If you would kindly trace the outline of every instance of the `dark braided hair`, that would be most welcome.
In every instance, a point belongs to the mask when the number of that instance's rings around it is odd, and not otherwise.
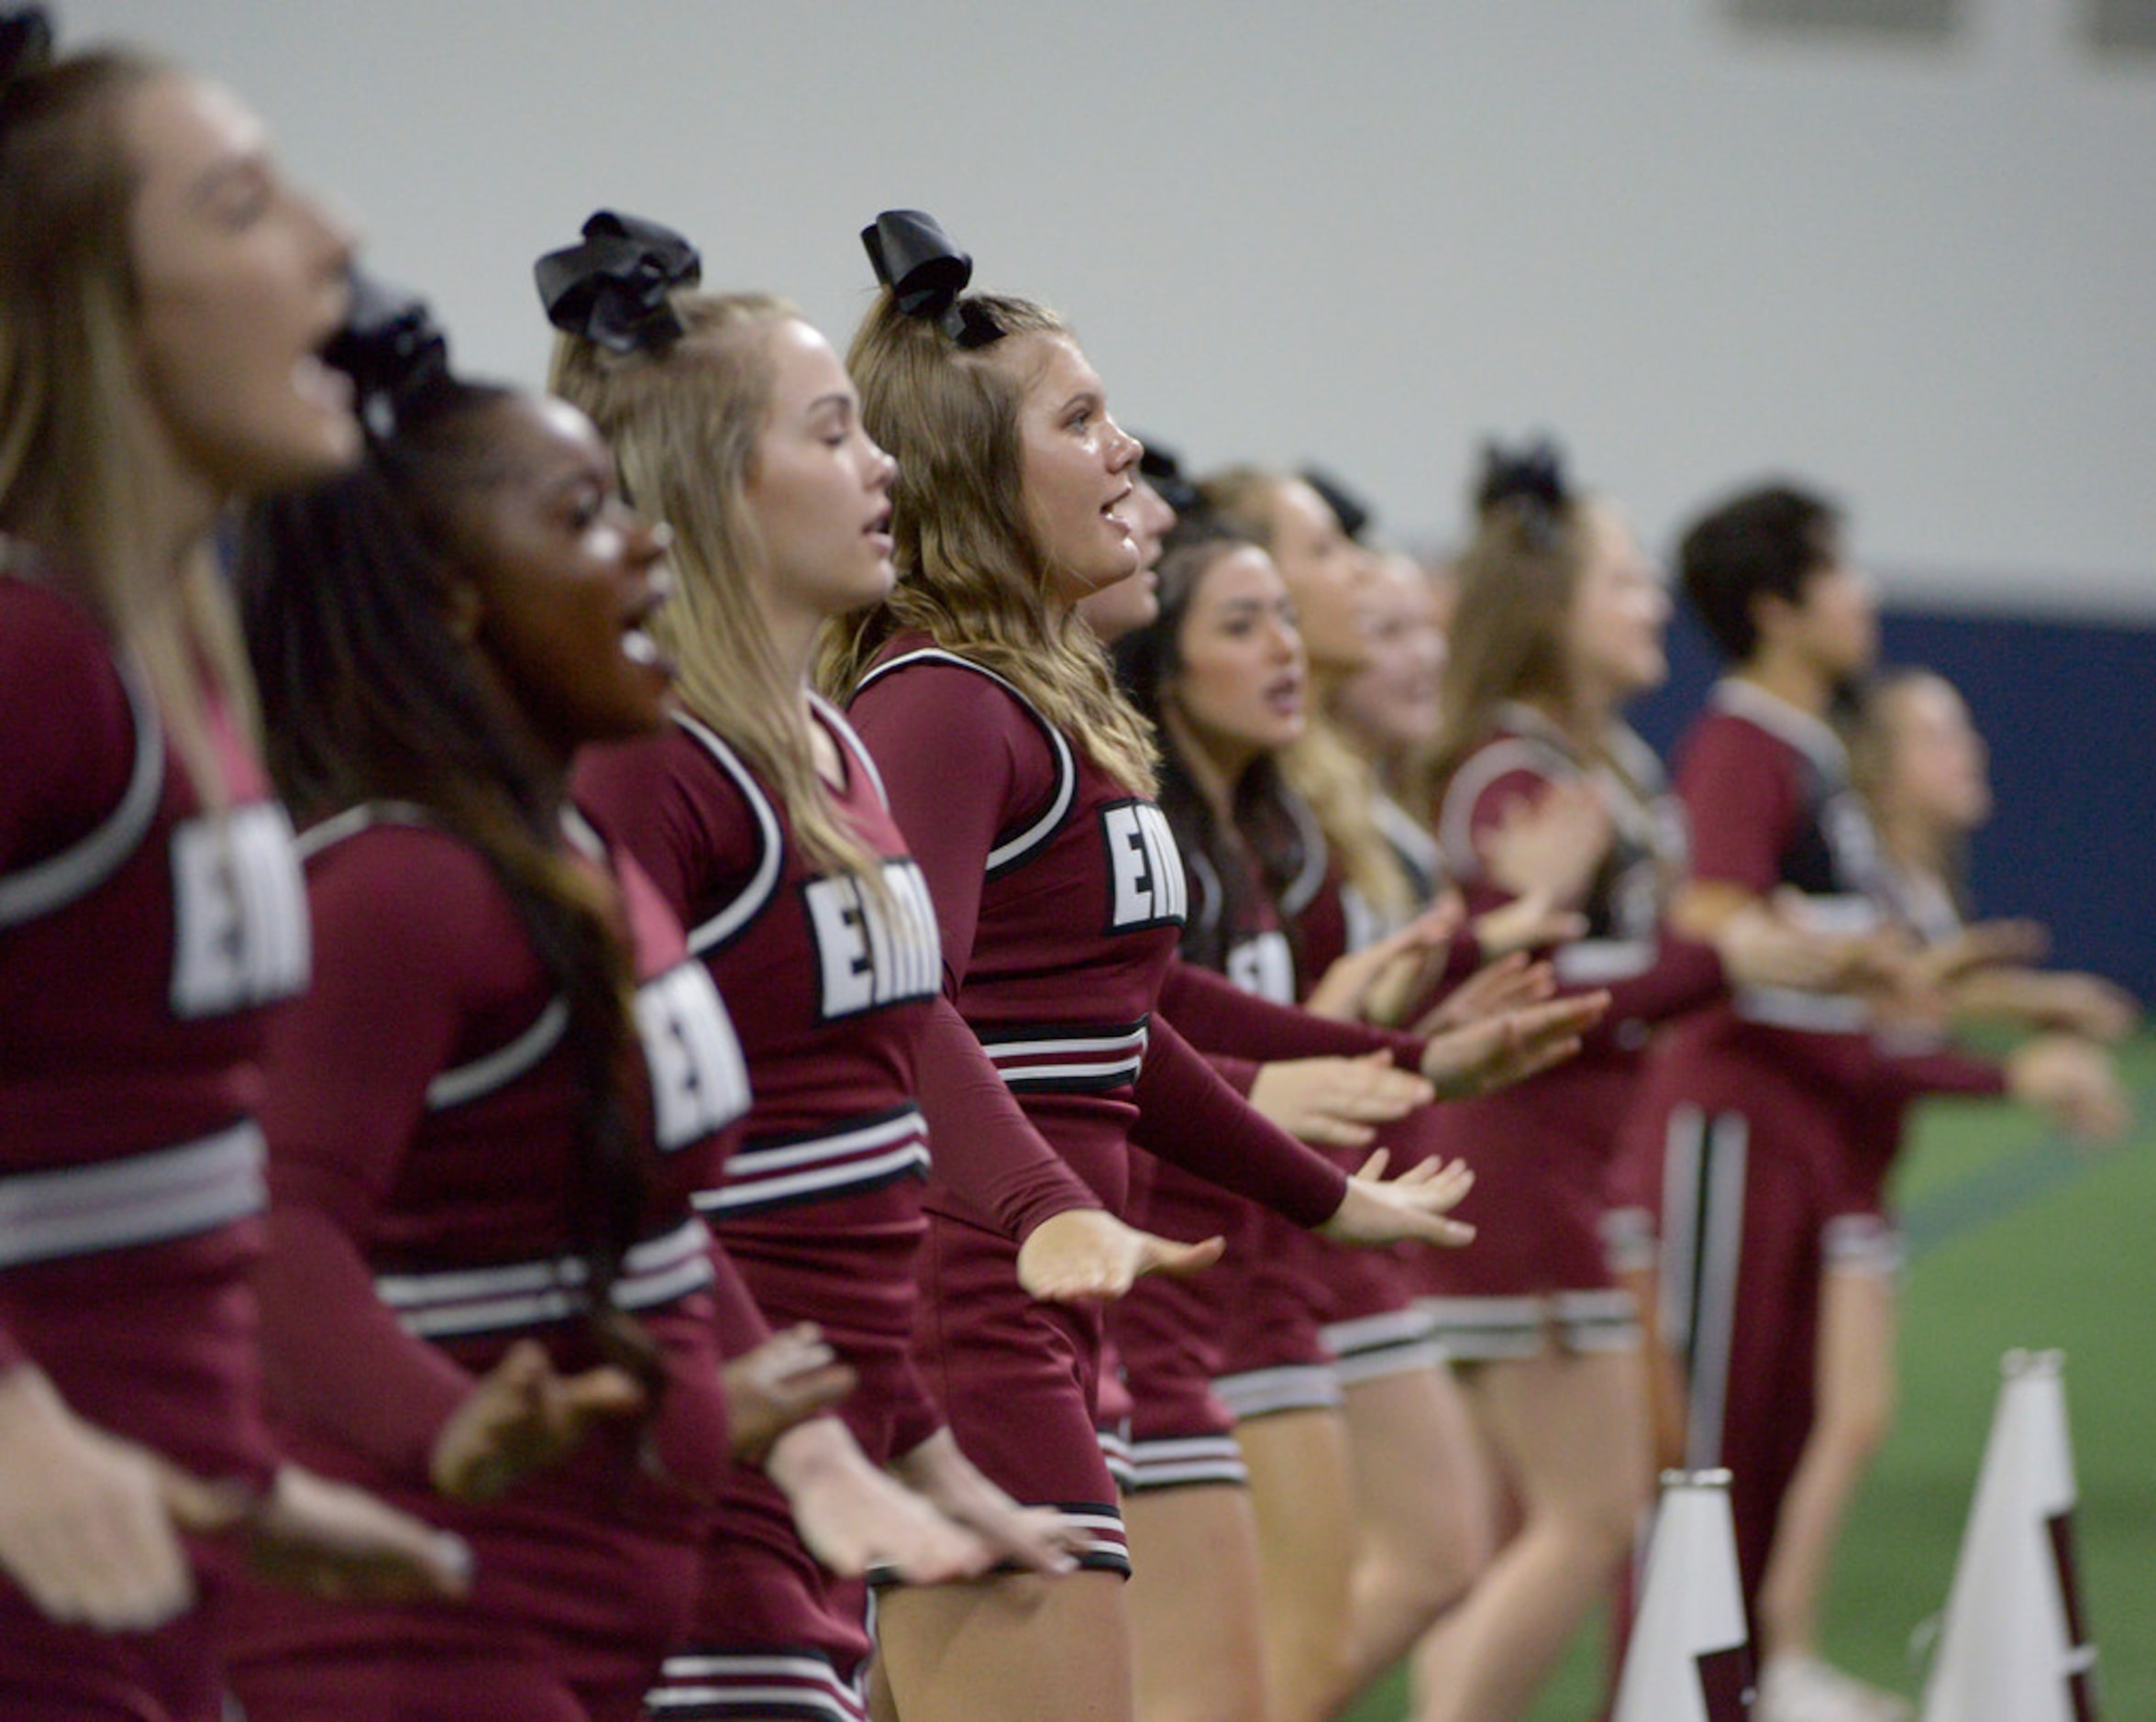
[[[400,408],[393,434],[375,440],[359,469],[315,490],[259,503],[245,522],[237,576],[242,615],[263,702],[270,771],[303,825],[370,800],[408,802],[480,852],[501,884],[569,1012],[565,1040],[579,1087],[570,1230],[587,1264],[592,1318],[603,1348],[650,1377],[657,1353],[607,1297],[638,1228],[644,1189],[624,1098],[638,1067],[631,1002],[635,976],[607,892],[564,852],[558,784],[473,668],[474,648],[454,636],[446,618],[470,491],[491,473],[489,422],[515,392],[443,377]]]

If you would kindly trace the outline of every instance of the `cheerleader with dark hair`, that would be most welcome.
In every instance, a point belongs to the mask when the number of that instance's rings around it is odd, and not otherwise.
[[[649,879],[568,804],[568,771],[579,746],[655,732],[666,717],[672,676],[646,626],[665,596],[664,532],[619,501],[605,445],[570,405],[448,377],[419,331],[389,326],[383,338],[412,364],[385,403],[392,422],[351,478],[255,513],[240,560],[244,614],[274,738],[271,766],[303,821],[320,978],[275,1028],[265,1109],[274,1203],[266,1282],[272,1400],[294,1449],[459,1528],[478,1551],[480,1576],[467,1608],[350,1615],[249,1597],[235,1673],[250,1716],[278,1718],[392,1712],[403,1717],[637,1717],[662,1656],[687,1633],[708,1508],[731,1463],[720,1353],[746,1352],[763,1327],[691,1203],[717,1179],[722,1134],[749,1105],[741,1053],[720,998]],[[880,1505],[886,1485],[827,1419],[812,1418],[772,1440],[761,1463],[822,1524],[826,1557],[844,1568],[893,1557],[937,1576],[971,1563],[974,1545],[956,1531],[915,1544]],[[825,1355],[796,1333],[794,1361],[814,1375]]]

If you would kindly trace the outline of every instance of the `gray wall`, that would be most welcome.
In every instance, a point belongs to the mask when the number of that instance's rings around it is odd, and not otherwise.
[[[1045,296],[1076,320],[1122,415],[1204,463],[1317,457],[1365,489],[1399,534],[1449,534],[1476,436],[1550,425],[1657,543],[1705,492],[1772,467],[1814,475],[1856,503],[1860,546],[1903,602],[2156,619],[2156,60],[2097,58],[2084,40],[2081,0],[1961,0],[1943,36],[1774,33],[1735,24],[1730,0],[1328,0],[1328,4],[879,0],[58,0],[72,40],[115,33],[158,44],[231,83],[273,122],[293,169],[336,193],[364,226],[377,267],[432,294],[472,369],[536,380],[546,349],[527,264],[606,202],[674,222],[702,243],[712,283],[780,289],[843,342],[866,297],[856,228],[888,204],[929,207],[977,254],[981,283]]]

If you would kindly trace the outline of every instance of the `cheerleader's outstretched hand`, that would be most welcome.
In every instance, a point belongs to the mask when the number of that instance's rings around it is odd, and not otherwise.
[[[1361,1245],[1379,1245],[1412,1240],[1453,1248],[1469,1242],[1476,1233],[1473,1226],[1445,1217],[1474,1185],[1474,1174],[1464,1162],[1423,1161],[1390,1181],[1383,1176],[1389,1159],[1388,1151],[1378,1148],[1350,1179],[1340,1208],[1317,1230],[1333,1242]]]

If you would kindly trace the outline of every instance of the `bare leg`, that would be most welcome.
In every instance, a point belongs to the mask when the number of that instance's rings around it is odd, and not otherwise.
[[[1336,1409],[1303,1409],[1273,1414],[1245,1421],[1236,1430],[1250,1477],[1259,1540],[1263,1627],[1269,1707],[1275,1722],[1313,1722],[1329,1715],[1333,1702],[1348,1684],[1355,1510],[1345,1420]]]
[[[1135,1648],[1139,1716],[1145,1722],[1266,1722],[1256,1521],[1248,1491],[1241,1487],[1212,1485],[1144,1491],[1124,1497],[1123,1515],[1134,1570],[1128,1598]]]
[[[1084,1570],[1061,1580],[1020,1573],[973,1583],[888,1591],[880,1601],[879,1631],[882,1661],[900,1711],[908,1722],[978,1722],[980,1717],[1020,1716],[1043,1722],[1135,1722],[1131,1634],[1119,1574]]]
[[[1830,1268],[1822,1278],[1814,1423],[1779,1514],[1758,1601],[1762,1654],[1816,1654],[1819,1609],[1827,1575],[1847,1509],[1893,1421],[1897,1298],[1893,1275],[1874,1267]]]
[[[1607,1587],[1631,1546],[1649,1487],[1647,1414],[1638,1352],[1575,1356],[1548,1351],[1534,1359],[1482,1363],[1467,1380],[1468,1399],[1515,1482],[1524,1515],[1520,1531],[1505,1545],[1466,1598],[1425,1639],[1415,1658],[1420,1722],[1506,1722],[1523,1714],[1586,1614]]]
[[[1352,1454],[1359,1543],[1353,1586],[1354,1628],[1350,1698],[1400,1659],[1419,1637],[1463,1595],[1494,1551],[1492,1488],[1465,1400],[1448,1366],[1441,1364],[1348,1383],[1343,1391]]]

